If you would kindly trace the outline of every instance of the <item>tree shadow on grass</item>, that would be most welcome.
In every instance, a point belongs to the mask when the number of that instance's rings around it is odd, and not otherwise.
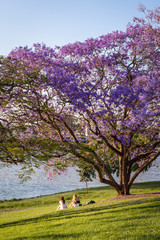
[[[121,212],[121,213],[125,212],[129,209],[130,210],[139,210],[146,209],[146,205],[142,206],[141,204],[146,203],[146,201],[144,200],[138,200],[136,199],[129,202],[124,202],[116,203],[104,206],[98,206],[94,204],[91,206],[83,207],[79,207],[72,209],[68,209],[66,210],[53,212],[52,214],[45,214],[39,217],[25,219],[12,222],[6,223],[0,225],[0,228],[3,228],[18,225],[24,225],[36,223],[42,221],[56,221],[64,219],[77,218],[85,217],[90,214],[94,215],[95,217],[100,214],[101,216],[107,212],[108,212],[108,214]],[[147,202],[147,213],[157,211],[157,207],[159,207],[160,205],[160,198],[155,199],[155,197],[152,201],[152,198],[149,203]]]
[[[73,234],[75,233],[71,234],[64,234],[61,233],[57,234],[44,234],[41,236],[37,235],[39,236],[26,237],[22,237],[14,238],[16,240],[20,240],[35,239],[67,239],[67,238],[69,239],[74,238],[72,239],[77,239],[83,234]]]
[[[154,191],[158,191],[156,190],[160,188],[160,181],[155,181],[153,182],[147,182],[147,188],[150,188]],[[144,189],[146,190],[146,182],[141,182],[143,183],[134,183],[131,188],[131,192],[133,190],[141,189],[139,190]]]
[[[92,231],[88,232],[74,233],[65,233],[67,234],[62,233],[58,233],[56,234],[52,233],[48,233],[40,235],[29,237],[18,237],[13,239],[16,240],[26,240],[33,239],[31,240],[42,239],[79,239],[83,239],[87,237],[88,239],[92,239],[90,238],[95,235],[99,236],[98,240],[103,239],[105,235],[105,239],[127,239],[146,240],[150,240],[150,239],[154,240],[158,240],[160,239],[160,235],[158,233],[154,234],[150,233],[141,233],[135,234],[134,232],[126,234],[126,236],[124,232],[126,228],[124,229],[122,228],[119,234],[119,237],[116,233],[116,236],[114,236],[114,231],[107,231],[107,233],[106,234],[106,230],[95,230],[94,233]]]

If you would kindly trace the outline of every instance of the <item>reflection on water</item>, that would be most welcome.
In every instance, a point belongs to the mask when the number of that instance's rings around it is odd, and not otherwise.
[[[0,169],[0,200],[5,200],[15,198],[29,198],[39,196],[52,194],[62,192],[78,189],[85,188],[85,183],[79,182],[80,179],[78,174],[74,168],[69,168],[66,174],[58,175],[52,180],[48,180],[43,170],[44,169],[37,169],[35,175],[33,175],[32,179],[22,184],[18,178],[15,174],[20,170],[20,166],[13,166],[9,168],[5,167]],[[135,182],[159,181],[160,181],[160,158],[155,161],[153,166],[148,171],[143,173],[137,178]],[[88,187],[92,187],[105,186],[105,184],[99,183],[97,178],[92,181],[88,183]]]

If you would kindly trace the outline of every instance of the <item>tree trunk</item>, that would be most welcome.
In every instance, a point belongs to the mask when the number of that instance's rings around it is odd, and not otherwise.
[[[119,173],[120,189],[121,189],[120,194],[118,193],[120,195],[129,195],[130,193],[130,187],[128,183],[129,183],[130,169],[128,166],[128,152],[127,150],[123,145],[122,150],[123,156],[119,158]]]
[[[86,184],[86,193],[88,193],[87,181]]]
[[[130,172],[131,170],[128,164],[128,153],[126,149],[123,149],[123,153],[122,157],[119,157],[119,185],[113,177],[111,173],[108,171],[107,166],[103,165],[103,170],[102,168],[104,175],[105,173],[106,179],[103,174],[102,176],[102,171],[95,165],[93,165],[93,166],[96,171],[98,175],[99,182],[104,183],[114,188],[116,191],[118,195],[129,195],[130,193],[130,189],[131,185],[129,184],[130,176]]]
[[[119,181],[121,187],[122,185],[122,159],[123,158],[119,157]]]
[[[115,186],[114,183],[108,184],[115,189],[119,197],[121,194],[123,196],[130,195],[130,184],[129,186],[128,182],[124,183],[126,184],[118,185],[118,188],[116,184]]]
[[[118,192],[118,195],[125,195],[123,196],[130,195],[130,188],[128,184],[124,184],[124,186],[123,184],[121,189],[120,194]]]

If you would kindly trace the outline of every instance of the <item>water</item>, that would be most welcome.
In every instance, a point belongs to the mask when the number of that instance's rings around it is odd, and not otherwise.
[[[80,182],[80,179],[78,174],[74,168],[69,168],[66,174],[58,175],[52,180],[48,180],[43,169],[37,169],[35,175],[33,175],[32,179],[24,183],[20,183],[20,181],[16,175],[20,168],[19,166],[13,166],[9,168],[5,167],[0,169],[0,200],[7,200],[15,198],[17,199],[22,198],[30,198],[38,196],[46,195],[69,191],[79,189],[85,188],[85,183]],[[145,172],[138,176],[135,182],[159,181],[160,181],[160,158],[155,161],[153,166],[148,170],[150,171]],[[98,179],[94,179],[93,182],[88,182],[88,187],[93,187],[106,186],[102,183],[99,183]]]

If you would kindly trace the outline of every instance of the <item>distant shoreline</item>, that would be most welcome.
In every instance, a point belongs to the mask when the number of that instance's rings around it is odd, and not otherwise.
[[[84,191],[82,190],[86,191],[86,189],[84,188],[80,188],[76,189],[67,191],[58,192],[56,193],[43,195],[39,195],[34,197],[24,198],[14,198],[10,199],[0,200],[0,204],[2,202],[10,202],[23,200],[32,199],[41,198],[54,195],[58,195],[71,192],[71,193],[77,191]],[[160,194],[160,192],[154,192],[152,193],[136,194],[136,195],[133,194],[128,195],[127,197],[129,198],[136,197],[136,196],[137,195],[138,198],[138,195],[143,195],[145,196],[146,194],[153,195],[158,194],[156,195]],[[154,183],[159,182],[160,184],[160,179],[159,181],[155,181],[141,182],[137,182],[132,185],[134,186],[139,184]],[[107,187],[108,188],[112,189],[112,187],[108,186],[107,184],[106,186],[102,186],[90,187],[87,189],[103,188]],[[115,199],[122,198],[123,198],[123,196],[119,196],[115,197]],[[126,197],[124,195],[125,199]],[[110,200],[110,199],[108,199],[106,200]],[[111,201],[112,200],[114,199],[111,199]]]

